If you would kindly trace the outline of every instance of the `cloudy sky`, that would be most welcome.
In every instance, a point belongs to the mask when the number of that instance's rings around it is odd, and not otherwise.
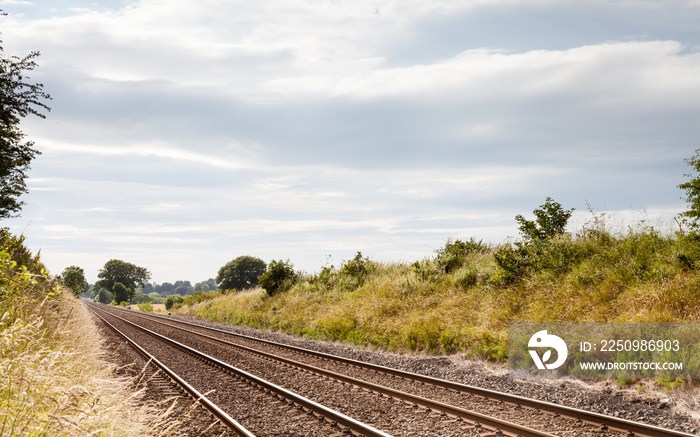
[[[239,255],[291,260],[298,269],[313,273],[328,263],[337,265],[359,251],[378,261],[413,261],[429,256],[449,238],[475,238],[498,244],[518,236],[514,215],[529,213],[549,196],[577,212],[571,225],[580,227],[592,216],[585,205],[609,214],[611,224],[642,220],[653,224],[672,223],[674,215],[686,208],[678,187],[689,169],[684,162],[700,144],[700,0],[623,1],[473,0],[103,0],[3,0],[0,27],[6,56],[40,51],[39,67],[31,76],[53,96],[46,119],[25,119],[22,127],[43,154],[33,162],[22,216],[2,224],[24,235],[55,275],[71,264],[83,267],[90,283],[107,260],[116,258],[149,268],[155,282],[200,281],[215,276],[220,266]]]

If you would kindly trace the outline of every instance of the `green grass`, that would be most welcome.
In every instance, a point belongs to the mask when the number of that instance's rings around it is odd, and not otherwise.
[[[177,311],[220,322],[273,329],[319,339],[336,340],[398,352],[413,351],[450,354],[455,353],[498,360],[505,359],[508,323],[520,321],[598,321],[700,321],[700,237],[693,235],[664,235],[647,226],[614,233],[598,225],[574,235],[561,235],[552,239],[513,246],[484,244],[476,241],[450,241],[431,258],[412,263],[377,263],[359,255],[338,268],[324,268],[318,275],[300,275],[290,290],[269,297],[262,289],[200,297]]]

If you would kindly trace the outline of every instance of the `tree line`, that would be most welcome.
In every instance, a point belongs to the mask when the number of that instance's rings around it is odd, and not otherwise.
[[[58,280],[78,296],[104,303],[126,304],[157,303],[165,303],[169,297],[181,297],[218,290],[223,291],[242,290],[257,286],[260,278],[267,274],[267,265],[262,259],[251,256],[239,256],[220,268],[216,277],[192,285],[189,280],[179,280],[173,283],[166,282],[161,284],[150,283],[151,273],[148,269],[119,259],[108,260],[98,274],[99,280],[90,285],[86,280],[84,269],[78,266],[69,266],[58,276]],[[278,265],[273,261],[272,266]]]

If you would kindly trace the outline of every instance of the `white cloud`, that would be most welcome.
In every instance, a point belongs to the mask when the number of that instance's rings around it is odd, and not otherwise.
[[[343,260],[359,250],[380,258],[414,260],[429,255],[447,239],[473,236],[496,242],[518,234],[513,215],[529,211],[550,195],[570,208],[590,199],[595,206],[618,210],[630,204],[675,205],[685,157],[696,147],[700,109],[700,54],[693,50],[692,29],[676,35],[654,33],[658,22],[647,17],[672,9],[663,19],[688,12],[685,2],[585,2],[575,10],[591,14],[582,18],[581,42],[571,45],[509,49],[462,33],[461,20],[473,13],[488,20],[494,34],[509,42],[528,37],[526,23],[498,21],[529,4],[528,14],[566,24],[573,3],[549,2],[414,0],[303,1],[299,0],[244,2],[164,0],[142,0],[117,10],[96,1],[92,10],[33,20],[30,13],[3,18],[3,36],[8,54],[41,50],[40,67],[33,73],[55,97],[47,120],[27,120],[23,127],[44,153],[33,166],[24,217],[11,223],[16,230],[28,226],[31,247],[42,247],[51,268],[82,263],[94,272],[112,257],[151,267],[155,280],[206,279],[233,256],[248,253],[268,259],[291,258],[301,269],[316,270],[327,253]],[[595,33],[602,16],[605,25],[620,31]],[[427,55],[411,53],[422,44]]]

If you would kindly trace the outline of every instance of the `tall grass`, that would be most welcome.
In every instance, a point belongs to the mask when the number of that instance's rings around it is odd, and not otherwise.
[[[217,321],[279,330],[315,338],[338,340],[396,351],[423,351],[448,354],[457,352],[496,360],[505,358],[508,323],[519,321],[654,321],[700,321],[700,237],[693,234],[664,234],[644,225],[617,232],[610,231],[599,221],[574,235],[564,234],[550,239],[517,245],[487,245],[472,239],[468,241],[450,241],[432,257],[411,264],[373,262],[359,255],[338,268],[326,267],[317,275],[301,275],[289,291],[271,296],[258,289],[224,295],[183,307],[178,311]]]
[[[102,360],[99,337],[95,325],[82,304],[54,285],[37,257],[32,255],[23,246],[22,239],[1,231],[0,267],[0,435],[17,436],[72,436],[95,435],[124,436],[149,435],[157,418],[156,412],[140,401],[140,394],[131,391],[129,381],[115,377],[115,367]]]

